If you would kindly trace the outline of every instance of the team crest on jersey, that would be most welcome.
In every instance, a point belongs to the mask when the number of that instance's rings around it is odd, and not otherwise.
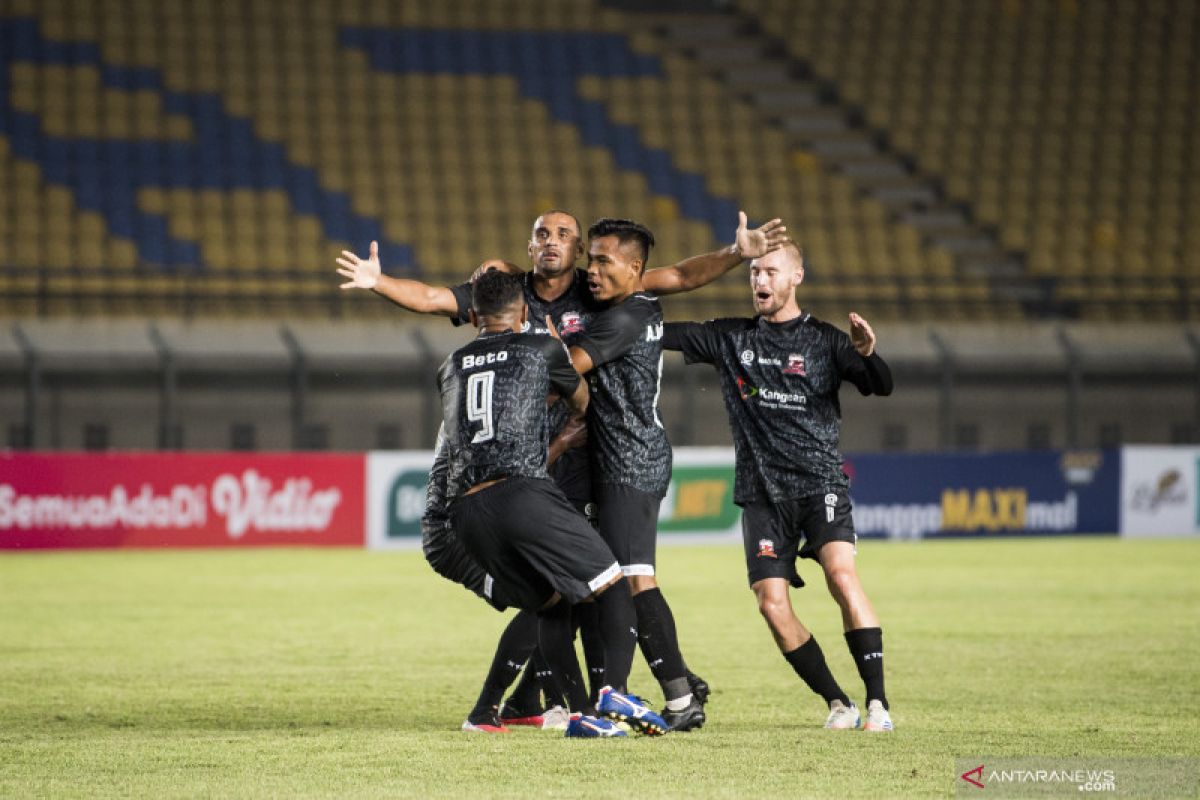
[[[743,351],[740,355],[741,362],[745,365],[749,365],[753,364],[755,357],[755,353],[751,350],[748,349]]]
[[[777,556],[773,541],[764,538],[759,540],[758,545],[758,551],[757,556],[761,558],[777,558]]]
[[[582,316],[579,312],[573,311],[567,311],[561,317],[559,327],[559,334],[570,334],[582,332],[584,326]]]
[[[785,374],[789,374],[802,376],[806,376],[806,368],[804,356],[800,354],[793,353],[788,355],[787,363],[782,370]]]

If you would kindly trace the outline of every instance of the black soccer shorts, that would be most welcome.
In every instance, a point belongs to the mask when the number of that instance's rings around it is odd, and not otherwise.
[[[856,544],[851,502],[845,492],[829,492],[775,503],[765,502],[748,503],[743,507],[742,522],[743,540],[749,581],[751,585],[764,578],[785,578],[797,589],[805,584],[795,569],[797,556],[815,560],[821,547],[832,541],[843,541]]]
[[[612,553],[584,517],[572,507],[559,489],[550,480],[524,477],[512,477],[454,501],[450,509],[451,521],[465,548],[494,579],[493,591],[502,593],[516,607],[537,612],[558,592],[571,604],[582,601],[619,574],[619,567]]]
[[[600,537],[608,544],[616,557],[625,575],[655,575],[657,526],[661,497],[626,485],[601,483],[595,487]]]
[[[427,562],[441,576],[461,585],[478,596],[498,611],[503,611],[515,604],[514,598],[509,597],[502,586],[497,586],[494,580],[465,549],[455,533],[448,518],[427,519],[422,519],[423,549]]]

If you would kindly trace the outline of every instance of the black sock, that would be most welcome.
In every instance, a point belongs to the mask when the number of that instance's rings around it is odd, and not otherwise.
[[[605,679],[617,692],[625,692],[637,639],[636,614],[627,579],[623,577],[598,596],[596,600],[600,630],[604,648]]]
[[[881,627],[856,629],[846,632],[845,637],[850,651],[866,688],[867,702],[877,699],[881,701],[885,709],[889,708],[884,689],[884,670],[882,632]]]
[[[577,604],[573,609],[576,623],[578,627],[587,668],[590,700],[594,703],[598,696],[599,689],[605,686],[604,644],[600,629],[598,610],[595,602]]]
[[[648,666],[664,691],[665,699],[669,701],[690,694],[690,688],[687,682],[686,671],[675,634],[675,627],[672,612],[658,587],[639,592],[633,597],[637,618],[638,642]]]
[[[544,707],[542,699],[543,687],[543,681],[541,673],[546,671],[547,667],[539,651],[535,648],[519,681],[505,701],[503,706],[516,716],[533,716],[542,711]]]
[[[560,600],[556,605],[538,613],[538,648],[549,665],[551,672],[551,683],[556,686],[555,695],[565,697],[571,711],[583,711],[588,703],[588,697],[574,648],[570,605]]]
[[[804,682],[827,702],[838,700],[849,707],[850,700],[837,683],[829,669],[822,651],[814,636],[810,638],[806,643],[791,651],[783,654],[785,658]]]
[[[474,723],[486,721],[497,712],[504,693],[517,677],[537,643],[537,616],[530,612],[520,611],[509,623],[501,635],[493,659],[476,704],[469,718]]]

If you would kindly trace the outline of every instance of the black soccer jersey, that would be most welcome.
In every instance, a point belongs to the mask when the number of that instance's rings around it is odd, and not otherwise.
[[[534,283],[534,273],[530,270],[521,275],[532,331],[544,330],[546,317],[550,316],[561,338],[568,347],[576,344],[576,340],[586,329],[589,315],[604,310],[607,304],[595,299],[588,287],[587,272],[582,269],[574,269],[574,278],[569,288],[557,298],[549,301],[542,298],[537,294]],[[465,283],[451,288],[458,305],[458,316],[451,320],[456,325],[468,323],[471,304],[471,283]]]
[[[658,411],[662,364],[663,315],[657,297],[645,292],[635,294],[618,304],[590,317],[588,329],[575,343],[591,357],[594,367],[588,375],[591,398],[588,414],[588,433],[592,456],[593,478],[597,482],[624,485],[661,496],[665,494],[671,474],[671,450]]]
[[[566,346],[572,346],[586,330],[590,316],[604,309],[607,305],[595,299],[588,287],[586,270],[575,268],[573,281],[568,289],[556,299],[548,302],[536,293],[533,271],[525,272],[521,277],[530,324],[529,331],[535,333],[545,333],[545,319],[549,315]],[[573,503],[582,504],[591,501],[589,460],[587,448],[575,448],[565,452],[551,468],[551,476]],[[451,288],[458,305],[458,316],[451,320],[456,325],[468,323],[471,304],[471,283],[465,283]],[[558,402],[550,409],[550,431],[552,436],[557,434],[572,415],[565,402]]]
[[[713,364],[718,371],[735,444],[736,460],[735,503],[778,502],[817,493],[844,491],[848,486],[839,449],[841,411],[837,392],[843,379],[854,384],[862,394],[890,394],[893,385],[889,368],[877,353],[866,359],[858,354],[846,333],[805,313],[796,319],[776,324],[762,319],[722,319],[701,323],[667,323],[663,348],[682,351],[688,363],[703,362]]]
[[[452,501],[472,486],[485,481],[514,476],[547,478],[548,418],[545,399],[551,390],[567,397],[577,389],[579,378],[562,343],[549,336],[505,332],[492,334],[485,333],[447,358],[439,370],[438,381],[443,403],[444,438],[448,461],[447,498]]]

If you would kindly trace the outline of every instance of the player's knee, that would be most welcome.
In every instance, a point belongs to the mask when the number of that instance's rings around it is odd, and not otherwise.
[[[786,600],[771,596],[761,596],[757,599],[760,613],[766,622],[773,627],[778,627],[791,616],[791,608]]]
[[[846,567],[836,567],[826,571],[826,579],[831,592],[840,597],[848,597],[860,591],[858,578],[854,569]]]

